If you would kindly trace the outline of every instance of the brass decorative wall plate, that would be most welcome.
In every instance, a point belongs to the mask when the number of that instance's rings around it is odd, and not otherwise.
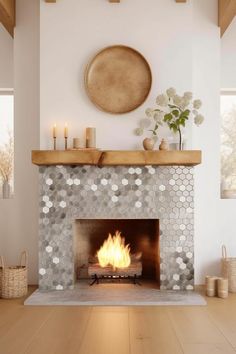
[[[114,114],[121,114],[133,111],[144,103],[150,91],[152,83],[152,76],[150,66],[144,57],[137,51],[129,47],[121,45],[115,45],[101,50],[92,60],[87,67],[85,73],[85,84],[88,95],[93,103],[100,109],[106,112]]]

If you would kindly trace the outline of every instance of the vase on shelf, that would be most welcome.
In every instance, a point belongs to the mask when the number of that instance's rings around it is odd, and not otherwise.
[[[150,151],[154,149],[155,141],[153,138],[145,138],[143,141],[143,146],[145,150]]]
[[[169,144],[167,140],[163,139],[162,138],[160,145],[159,146],[159,150],[166,151],[170,150],[169,149]]]
[[[187,143],[186,139],[182,134],[180,139],[180,135],[178,136],[174,135],[176,136],[170,136],[168,137],[169,143],[169,150],[181,151],[186,149]]]
[[[11,190],[9,182],[6,180],[5,180],[2,185],[2,195],[3,199],[9,199],[10,197],[10,192]]]

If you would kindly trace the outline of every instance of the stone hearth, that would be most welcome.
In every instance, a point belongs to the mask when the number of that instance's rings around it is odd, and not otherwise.
[[[193,168],[182,166],[154,167],[150,166],[140,167],[105,167],[101,168],[94,166],[40,166],[40,212],[39,267],[39,285],[41,290],[60,290],[74,287],[75,279],[74,244],[74,228],[75,220],[84,218],[103,219],[123,219],[128,218],[149,219],[160,219],[160,289],[188,290],[193,289],[194,279],[193,259],[194,245],[194,232],[193,228],[194,216],[194,195]]]

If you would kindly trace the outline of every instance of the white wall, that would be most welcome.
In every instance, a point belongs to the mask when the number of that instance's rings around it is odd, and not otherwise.
[[[13,39],[3,26],[4,25],[0,24],[0,89],[6,89],[13,88]]]
[[[194,129],[194,147],[203,150],[203,164],[195,169],[195,253],[196,275],[196,283],[203,282],[203,277],[206,273],[213,274],[219,272],[219,266],[220,248],[224,238],[221,231],[223,221],[221,213],[221,203],[219,190],[220,182],[220,128],[219,105],[220,77],[220,49],[219,28],[215,25],[217,22],[217,2],[214,0],[194,0],[194,6],[193,10],[194,16],[193,67],[193,86],[195,94],[201,97],[204,103],[204,108],[205,122],[200,129]]]
[[[6,259],[7,263],[15,264],[18,259],[20,253],[23,249],[27,249],[30,255],[29,278],[29,283],[37,283],[38,229],[38,171],[36,167],[31,164],[31,150],[38,147],[39,143],[39,4],[38,0],[17,0],[16,7],[17,13],[14,44],[14,78],[15,100],[15,189],[14,199],[4,200],[0,199],[0,252]]]
[[[118,4],[112,4],[105,0],[90,1],[86,0],[59,1],[53,5],[41,1],[41,142],[41,148],[48,148],[52,147],[51,136],[51,128],[54,122],[58,122],[62,129],[66,120],[74,136],[84,137],[85,126],[97,126],[97,145],[101,148],[112,149],[129,149],[141,147],[142,138],[136,137],[133,133],[140,119],[144,117],[145,108],[154,105],[157,93],[172,85],[181,91],[192,89],[192,51],[191,44],[192,10],[191,2],[184,4],[177,4],[172,0],[126,0]],[[153,74],[153,87],[149,98],[142,107],[128,114],[116,116],[99,111],[89,100],[84,90],[84,70],[88,62],[96,52],[102,48],[114,44],[124,44],[136,48],[146,57],[151,66]],[[59,145],[63,148],[63,138]]]
[[[193,89],[195,95],[204,101],[204,113],[207,119],[202,127],[193,129],[193,147],[203,150],[203,164],[196,168],[196,196],[195,239],[196,255],[195,259],[196,283],[202,283],[206,273],[219,273],[220,248],[223,241],[232,247],[232,235],[231,228],[236,226],[231,200],[227,206],[227,213],[224,212],[226,206],[219,196],[220,174],[219,156],[220,142],[219,94],[220,86],[220,36],[217,24],[217,0],[193,0],[185,4],[177,4],[171,0],[127,0],[118,5],[110,4],[105,1],[97,1],[92,4],[86,0],[70,0],[58,2],[54,7],[41,2],[41,128],[40,139],[42,148],[50,148],[50,129],[54,121],[60,122],[62,130],[64,121],[68,121],[74,134],[82,136],[86,126],[96,126],[98,130],[98,146],[102,148],[134,149],[141,146],[141,139],[131,134],[139,119],[143,117],[145,108],[152,105],[157,94],[170,86],[175,86],[180,91]],[[91,103],[85,93],[83,82],[84,69],[88,61],[95,52],[101,48],[116,43],[127,44],[141,51],[150,63],[153,72],[154,84],[150,96],[143,106],[129,114],[115,117],[97,110]],[[236,253],[235,245],[232,251]],[[190,133],[188,139],[192,141]]]
[[[236,89],[236,18],[235,18],[230,25],[224,34],[221,41],[221,88],[225,88]]]

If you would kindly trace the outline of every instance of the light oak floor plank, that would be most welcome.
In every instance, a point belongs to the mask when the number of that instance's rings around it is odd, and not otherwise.
[[[169,308],[168,313],[173,325],[177,336],[182,346],[183,350],[185,354],[194,354],[198,353],[205,354],[235,354],[235,351],[231,343],[228,342],[228,341],[212,320],[207,307],[203,308],[203,307],[184,307],[180,308]]]
[[[230,294],[229,298],[225,300],[214,298],[207,298],[207,307],[123,307],[37,307],[23,306],[23,300],[0,300],[0,354],[231,354],[236,353],[236,294]]]
[[[0,354],[19,354],[24,353],[24,351],[31,339],[54,310],[45,308],[36,307],[33,309],[29,309],[24,308],[17,310],[17,316],[15,319],[11,319],[11,326],[7,325],[7,331],[1,331],[0,336]]]
[[[82,344],[78,352],[80,354],[130,354],[129,324],[128,309],[106,308],[101,308],[98,310],[96,309],[92,311]]]
[[[231,345],[236,349],[236,298],[234,294],[229,294],[227,301],[220,299],[215,298],[208,302],[208,311],[210,316],[212,320]]]
[[[36,354],[47,353],[50,347],[50,354],[63,354],[65,353],[70,354],[77,353],[77,350],[80,346],[83,339],[88,320],[91,312],[91,308],[71,307],[56,307],[54,312],[52,314],[40,329],[34,337],[24,353],[25,354]]]
[[[130,308],[129,311],[129,317],[131,349],[131,354],[182,354],[183,352],[180,344],[175,333],[170,319],[167,314],[167,310],[165,307],[161,307],[155,308],[152,307],[148,308],[138,308],[140,309]]]

